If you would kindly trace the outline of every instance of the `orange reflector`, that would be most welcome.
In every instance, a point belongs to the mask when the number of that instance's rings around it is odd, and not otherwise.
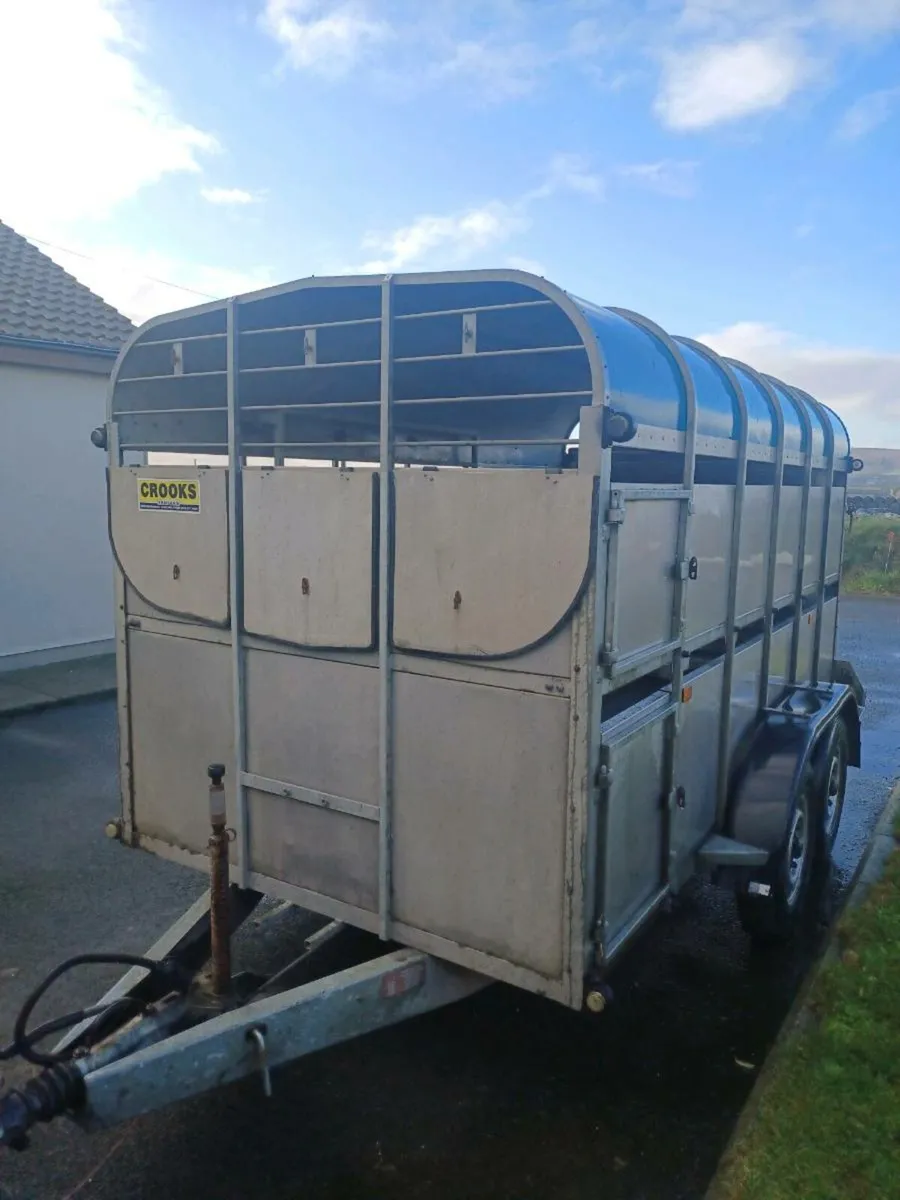
[[[692,699],[693,691],[692,686],[687,685],[682,687],[681,695],[681,699],[684,703],[688,702]]]
[[[808,624],[812,624],[813,619],[813,615],[811,612],[808,616]]]

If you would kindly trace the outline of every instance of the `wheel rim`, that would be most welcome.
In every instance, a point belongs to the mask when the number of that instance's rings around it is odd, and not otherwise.
[[[809,846],[808,796],[805,791],[798,801],[793,817],[787,845],[787,907],[794,907],[802,887]]]
[[[824,822],[826,838],[831,841],[835,835],[840,814],[842,792],[843,768],[843,758],[840,753],[836,753],[831,760],[825,796],[825,811]]]

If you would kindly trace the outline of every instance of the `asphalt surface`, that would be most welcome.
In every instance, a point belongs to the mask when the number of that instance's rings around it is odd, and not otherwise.
[[[254,1079],[89,1138],[65,1119],[36,1131],[31,1149],[23,1155],[0,1154],[0,1192],[16,1200],[234,1200],[245,1197],[279,1200],[508,1198],[512,1200],[683,1200],[702,1197],[754,1078],[824,938],[827,921],[846,889],[900,767],[900,601],[853,598],[841,604],[842,655],[853,660],[867,687],[863,771],[852,773],[833,872],[823,883],[806,938],[793,952],[763,955],[752,951],[736,920],[732,898],[708,886],[690,886],[623,962],[614,979],[616,1001],[600,1018],[590,1018],[498,985],[452,1008],[323,1053],[276,1073],[271,1102]],[[64,956],[92,949],[144,950],[203,887],[199,876],[105,840],[101,827],[116,808],[114,707],[105,700],[18,718],[0,729],[0,1041],[5,1040],[27,991]],[[253,928],[245,957],[272,960],[295,946],[308,920],[295,909],[269,908]],[[61,980],[47,1016],[92,1000],[116,975],[115,969],[93,970]],[[6,1065],[7,1083],[26,1078],[26,1071]]]

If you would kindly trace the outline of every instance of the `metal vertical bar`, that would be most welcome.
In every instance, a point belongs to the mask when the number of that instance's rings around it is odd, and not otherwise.
[[[740,382],[732,369],[720,357],[703,345],[686,338],[676,338],[680,342],[686,344],[721,371],[737,405],[739,437],[733,505],[730,554],[726,605],[725,640],[725,653],[723,665],[722,696],[718,750],[716,828],[723,829],[728,797],[732,696],[736,639],[736,613],[740,560],[740,545],[746,485],[749,431],[746,399]]]
[[[780,400],[768,381],[751,367],[732,359],[727,359],[730,366],[738,368],[754,380],[766,396],[775,426],[776,437],[772,502],[770,516],[769,539],[764,606],[764,619],[758,701],[760,707],[765,707],[768,701],[769,673],[774,614],[773,610],[777,556],[778,533],[784,464],[784,418]]]
[[[229,606],[231,646],[234,737],[234,772],[236,839],[238,882],[243,889],[248,886],[250,862],[246,789],[244,783],[246,744],[244,657],[242,639],[243,617],[242,457],[238,404],[238,350],[237,301],[231,297],[226,306],[226,340],[227,362],[226,392],[227,408],[228,485]]]
[[[797,566],[793,602],[792,641],[788,673],[788,682],[796,683],[802,615],[802,600],[809,504],[811,486],[813,453],[811,420],[804,402],[791,398],[798,413],[806,435],[807,447],[804,464],[803,489],[801,504],[799,542],[797,553]]]
[[[663,789],[666,800],[662,871],[662,885],[669,884],[677,858],[673,835],[675,759],[684,672],[684,651],[687,587],[687,550],[694,504],[693,498],[696,457],[697,403],[693,377],[675,341],[655,323],[630,310],[611,308],[614,312],[647,331],[661,343],[672,359],[681,381],[685,402],[685,428],[682,483],[685,495],[680,504],[675,552],[673,597],[670,640],[678,643],[673,652],[671,668],[671,698],[676,707],[672,715],[666,719],[664,780]]]
[[[380,816],[379,825],[379,914],[381,939],[388,940],[391,934],[393,813],[393,691],[391,638],[393,566],[393,481],[394,477],[392,308],[393,278],[387,275],[381,286],[379,473],[378,615]]]
[[[841,507],[841,526],[837,557],[838,565],[836,609],[831,648],[832,670],[830,682],[834,681],[834,669],[833,664],[837,654],[837,641],[840,617],[841,589],[841,566],[843,562],[843,550],[847,530],[846,511],[847,492],[849,485],[849,479],[852,469],[851,455],[852,449],[850,442],[849,434],[840,418],[835,418],[841,422],[847,441],[848,456],[844,463],[844,472],[843,503]],[[830,416],[837,416],[829,408]]]
[[[811,678],[810,682],[814,687],[819,681],[819,660],[821,651],[822,623],[825,595],[825,582],[827,566],[827,554],[830,525],[835,453],[834,432],[830,421],[823,409],[815,399],[799,389],[792,389],[810,405],[821,423],[825,432],[826,466],[826,474],[824,487],[823,514],[817,578],[816,611],[812,658]]]
[[[688,496],[680,505],[676,553],[676,574],[673,601],[671,637],[679,642],[673,654],[671,696],[676,708],[665,724],[665,764],[664,793],[666,800],[662,885],[672,882],[678,854],[674,837],[676,750],[681,721],[684,668],[684,643],[686,628],[687,579],[687,561],[691,519],[694,509],[693,491],[696,461],[697,406],[693,379],[683,358],[672,343],[671,347],[682,377],[686,401],[686,420],[684,454],[683,487]]]
[[[280,412],[276,415],[275,426],[275,430],[276,444],[273,448],[273,466],[284,466],[285,462],[284,444],[287,437],[287,412]]]
[[[597,535],[595,580],[591,607],[586,609],[588,662],[584,665],[587,676],[589,742],[583,853],[583,897],[581,918],[572,935],[573,941],[581,939],[581,965],[584,976],[602,963],[604,952],[604,928],[605,888],[604,851],[608,841],[608,795],[605,781],[601,776],[603,697],[608,685],[603,673],[598,669],[604,642],[607,599],[614,582],[610,577],[608,559],[611,527],[608,521],[608,507],[610,499],[612,450],[603,446],[602,427],[604,410],[610,400],[605,363],[599,356],[597,341],[592,340],[596,357],[591,360],[592,405],[580,409],[578,472],[594,475],[599,510]],[[574,1004],[576,980],[572,977],[572,998]],[[578,959],[578,951],[573,949],[573,963]],[[589,332],[586,336],[586,347],[593,336]],[[578,921],[577,913],[573,918],[573,927]]]
[[[118,562],[113,563],[117,702],[117,715],[119,750],[119,780],[121,803],[121,836],[124,844],[134,844],[134,801],[130,691],[129,643],[126,581]],[[122,466],[118,422],[110,419],[106,425],[108,459],[107,470],[111,471]],[[107,488],[107,503],[111,504],[111,488]]]

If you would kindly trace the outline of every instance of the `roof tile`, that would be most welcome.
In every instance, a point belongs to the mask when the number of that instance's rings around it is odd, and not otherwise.
[[[0,335],[115,349],[119,348],[134,329],[131,321],[77,280],[26,239],[0,220]]]

